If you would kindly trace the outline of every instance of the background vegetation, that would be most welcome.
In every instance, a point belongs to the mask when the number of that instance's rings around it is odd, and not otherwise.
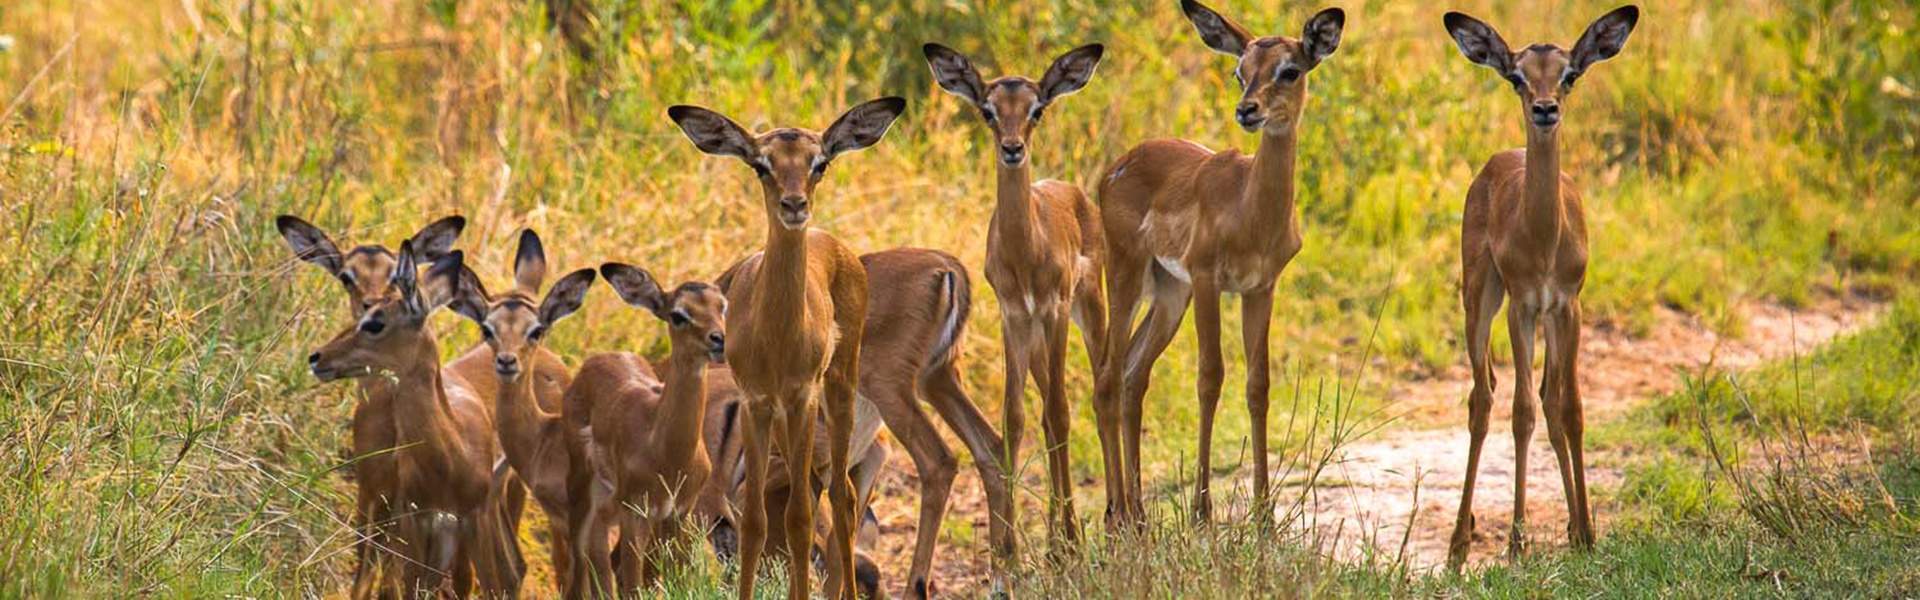
[[[911,108],[882,145],[836,163],[821,189],[818,224],[855,247],[933,246],[979,265],[991,203],[991,167],[976,116],[933,87],[916,48],[938,40],[971,55],[987,72],[1038,75],[1056,53],[1095,40],[1110,48],[1093,85],[1055,107],[1035,141],[1035,173],[1088,185],[1110,159],[1142,140],[1169,135],[1250,151],[1255,140],[1231,123],[1231,61],[1204,49],[1171,1],[600,1],[593,62],[571,58],[538,3],[522,1],[26,0],[0,6],[0,251],[0,513],[0,595],[256,595],[324,594],[343,587],[349,486],[337,477],[351,392],[314,383],[298,360],[345,316],[334,285],[291,260],[270,224],[276,213],[303,214],[348,243],[394,243],[436,215],[468,215],[464,239],[487,278],[504,279],[513,233],[538,228],[558,268],[624,259],[674,280],[708,278],[761,241],[764,217],[738,163],[699,156],[662,115],[669,104],[702,103],[754,127],[820,126],[853,102],[887,94],[907,96]],[[1919,267],[1920,51],[1913,8],[1898,0],[1675,0],[1651,3],[1625,52],[1583,79],[1568,107],[1564,163],[1585,190],[1595,258],[1584,297],[1589,320],[1641,332],[1659,304],[1694,313],[1735,334],[1741,301],[1813,302],[1841,287],[1901,296]],[[1351,0],[1342,49],[1309,76],[1313,98],[1301,130],[1300,198],[1308,246],[1282,280],[1274,328],[1275,365],[1292,380],[1417,377],[1458,362],[1457,252],[1460,198],[1486,155],[1521,143],[1519,108],[1501,80],[1459,58],[1438,25],[1441,10],[1465,10],[1489,20],[1513,43],[1570,42],[1614,0],[1422,3]],[[1595,556],[1552,556],[1458,580],[1324,562],[1287,538],[1243,543],[1254,532],[1169,530],[1164,547],[1211,549],[1149,564],[1277,564],[1258,581],[1272,590],[1422,593],[1433,587],[1499,595],[1594,592],[1828,589],[1872,595],[1920,587],[1911,558],[1915,462],[1877,459],[1885,486],[1836,481],[1830,496],[1891,489],[1906,501],[1863,504],[1836,534],[1781,549],[1766,503],[1770,471],[1714,484],[1745,470],[1737,428],[1798,414],[1816,430],[1870,423],[1882,443],[1911,448],[1916,347],[1911,303],[1895,326],[1747,387],[1710,374],[1602,443],[1644,444],[1654,456],[1622,486],[1652,517],[1607,536]],[[1192,337],[1184,333],[1160,365],[1149,405],[1151,475],[1160,481],[1191,447]],[[611,349],[663,350],[657,325],[602,295],[552,339],[571,358]],[[968,388],[990,413],[998,413],[998,310],[982,282],[969,332]],[[1293,34],[1319,5],[1216,1],[1215,7],[1257,32]],[[1079,408],[1072,450],[1088,482],[1100,473],[1089,409]],[[1838,588],[1816,574],[1867,572],[1830,563],[1841,549],[1883,567]],[[1246,422],[1230,407],[1220,425],[1221,453],[1238,453]],[[474,342],[472,328],[442,316],[443,346],[452,352]],[[1049,589],[1126,594],[1079,578],[1068,568]],[[1361,386],[1358,409],[1379,409],[1378,386]],[[1255,563],[1231,552],[1278,545]],[[1071,389],[1090,390],[1090,375],[1076,366]],[[1238,369],[1230,369],[1225,398],[1239,397]],[[1652,587],[1612,587],[1626,573]]]

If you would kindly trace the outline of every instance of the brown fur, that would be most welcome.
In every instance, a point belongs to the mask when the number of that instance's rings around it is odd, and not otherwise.
[[[1121,522],[1138,522],[1143,516],[1139,457],[1142,405],[1153,365],[1177,331],[1189,304],[1194,305],[1200,350],[1200,435],[1192,509],[1197,520],[1210,518],[1211,432],[1225,368],[1221,354],[1220,295],[1233,292],[1243,296],[1243,332],[1248,373],[1245,387],[1253,434],[1255,514],[1264,516],[1269,491],[1266,422],[1268,403],[1268,338],[1273,289],[1279,275],[1300,249],[1302,241],[1294,201],[1293,175],[1298,122],[1305,101],[1306,73],[1334,51],[1344,17],[1337,8],[1323,11],[1308,22],[1302,39],[1275,37],[1257,39],[1205,7],[1189,0],[1182,5],[1210,47],[1241,58],[1237,69],[1246,91],[1235,118],[1247,129],[1261,131],[1258,150],[1251,158],[1231,149],[1217,153],[1183,140],[1151,140],[1117,159],[1101,179],[1099,192],[1109,250],[1107,276],[1110,334],[1099,398],[1118,398],[1125,478],[1118,509]],[[1133,331],[1134,310],[1143,292],[1153,299],[1139,332]],[[1286,69],[1297,70],[1292,79],[1280,79]]]
[[[1577,381],[1580,323],[1579,293],[1584,284],[1588,247],[1580,194],[1559,166],[1557,139],[1562,101],[1584,69],[1617,53],[1637,21],[1638,9],[1627,5],[1598,19],[1571,52],[1549,45],[1535,45],[1514,54],[1489,25],[1460,13],[1448,13],[1443,22],[1468,60],[1492,68],[1512,83],[1527,115],[1527,148],[1504,151],[1491,158],[1470,186],[1464,212],[1462,235],[1462,298],[1474,385],[1469,397],[1470,443],[1467,472],[1449,552],[1449,565],[1456,569],[1464,563],[1473,532],[1472,496],[1496,382],[1490,362],[1488,341],[1492,320],[1506,298],[1513,298],[1507,314],[1514,355],[1513,433],[1516,445],[1514,504],[1510,550],[1515,556],[1524,551],[1527,453],[1534,426],[1534,403],[1542,403],[1568,504],[1568,535],[1576,546],[1591,546],[1593,534],[1585,487],[1582,451],[1584,425]],[[1546,348],[1545,375],[1536,401],[1531,372],[1535,326],[1543,317]]]

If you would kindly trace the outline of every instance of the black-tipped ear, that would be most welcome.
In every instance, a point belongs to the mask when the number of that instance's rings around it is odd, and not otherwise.
[[[714,111],[696,106],[678,105],[668,108],[668,115],[700,150],[709,154],[738,157],[744,160],[755,160],[760,153],[750,134],[745,129],[729,118]]]
[[[1103,45],[1096,43],[1079,47],[1064,54],[1056,59],[1045,74],[1039,84],[1041,91],[1041,104],[1049,104],[1059,98],[1073,93],[1083,88],[1090,80],[1103,56],[1104,50]]]
[[[1237,57],[1243,55],[1247,46],[1254,38],[1247,30],[1232,22],[1213,10],[1193,0],[1182,0],[1181,5],[1182,11],[1199,32],[1205,44],[1216,51]]]
[[[591,269],[580,269],[566,275],[553,286],[544,299],[540,307],[541,322],[550,327],[559,320],[575,312],[581,305],[595,278],[595,271]]]
[[[645,309],[657,315],[661,314],[670,305],[661,287],[652,275],[645,270],[622,263],[606,263],[601,266],[600,273],[619,296],[630,305]]]
[[[904,111],[907,102],[902,97],[885,97],[866,102],[852,108],[838,118],[823,134],[823,158],[829,161],[843,153],[868,147],[880,141],[891,125]]]
[[[514,270],[515,288],[530,297],[537,295],[547,271],[547,263],[543,245],[538,235],[531,228],[522,232],[515,257]]]
[[[456,215],[438,220],[424,227],[411,238],[417,261],[424,262],[436,262],[450,252],[464,228],[466,221],[463,217]]]
[[[1504,77],[1509,76],[1514,68],[1512,52],[1507,44],[1491,26],[1473,17],[1457,12],[1447,12],[1443,18],[1444,25],[1463,55],[1472,62],[1494,69]]]
[[[985,86],[977,69],[960,53],[948,47],[935,43],[923,44],[923,53],[937,83],[942,89],[975,105],[982,104],[986,96]]]
[[[459,257],[458,265],[446,266],[455,260],[454,253],[450,253],[429,270],[430,275],[457,268],[458,276],[452,285],[448,307],[456,313],[484,326],[491,299],[475,272],[464,264],[464,256]]]
[[[1344,11],[1339,8],[1329,8],[1319,12],[1307,22],[1303,30],[1301,41],[1305,53],[1313,64],[1308,66],[1316,65],[1330,56],[1336,51],[1340,43],[1344,27]]]
[[[297,217],[290,215],[279,215],[275,221],[276,227],[294,254],[302,260],[319,266],[337,277],[344,267],[343,257],[335,245],[326,234],[317,227]]]
[[[1569,68],[1571,80],[1594,64],[1617,55],[1636,26],[1640,11],[1635,5],[1626,5],[1613,10],[1599,18],[1587,28],[1572,50]]]

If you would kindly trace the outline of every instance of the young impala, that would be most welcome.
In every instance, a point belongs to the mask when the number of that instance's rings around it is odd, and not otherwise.
[[[927,598],[937,593],[931,574],[933,554],[958,466],[957,459],[920,404],[923,399],[969,450],[985,491],[989,515],[988,540],[995,562],[990,576],[993,589],[1006,590],[1005,572],[1011,565],[1015,536],[1011,523],[1012,495],[999,458],[1003,448],[1001,439],[962,388],[958,363],[970,306],[971,282],[960,260],[944,252],[914,248],[896,248],[862,255],[859,259],[869,278],[867,312],[860,349],[858,399],[850,456],[859,456],[848,472],[864,502],[885,461],[885,448],[874,442],[878,429],[873,412],[906,450],[918,476],[920,500],[914,550],[906,587],[909,598]],[[758,269],[762,255],[756,252],[728,269],[716,282],[727,293],[748,283],[740,275]],[[766,482],[768,510],[784,508],[788,482],[776,472]],[[814,453],[824,452],[825,438],[817,436]],[[784,527],[770,527],[777,535],[768,539],[784,539]],[[739,436],[731,436],[729,445],[715,447],[738,448]],[[733,473],[733,462],[724,462],[723,472]],[[866,586],[874,578],[862,577],[859,583]]]
[[[834,158],[878,142],[906,105],[904,99],[893,97],[866,102],[849,110],[822,133],[784,127],[756,136],[717,112],[693,106],[672,106],[668,114],[702,152],[738,158],[753,168],[761,184],[768,228],[765,250],[757,267],[738,274],[739,283],[726,294],[732,308],[725,327],[731,339],[726,358],[748,399],[744,431],[747,477],[741,521],[739,598],[750,600],[765,533],[764,495],[770,446],[778,424],[789,477],[811,496],[816,396],[824,400],[828,435],[828,493],[832,507],[832,533],[827,556],[827,593],[831,598],[851,598],[854,499],[848,473],[860,349],[867,312],[867,273],[855,254],[829,234],[808,230],[812,192]],[[815,505],[811,502],[789,502],[785,516],[787,547],[794,562],[807,555]],[[809,597],[808,568],[790,568],[788,598],[796,600]]]
[[[1638,8],[1630,5],[1613,10],[1591,24],[1570,52],[1552,45],[1532,45],[1516,53],[1485,23],[1461,13],[1446,13],[1443,24],[1467,60],[1492,69],[1512,85],[1526,117],[1526,147],[1494,154],[1471,184],[1464,209],[1462,244],[1462,301],[1466,319],[1467,346],[1474,382],[1470,397],[1470,443],[1467,469],[1457,520],[1450,542],[1449,565],[1457,569],[1466,559],[1474,524],[1470,504],[1496,383],[1489,359],[1488,341],[1492,321],[1507,297],[1512,299],[1506,318],[1514,355],[1513,433],[1516,447],[1514,504],[1509,551],[1516,556],[1523,551],[1528,446],[1534,425],[1531,365],[1536,324],[1544,317],[1545,361],[1539,394],[1562,479],[1569,514],[1568,535],[1576,546],[1590,546],[1594,538],[1587,501],[1582,453],[1583,417],[1576,375],[1580,338],[1580,294],[1589,255],[1580,194],[1560,167],[1557,142],[1562,104],[1577,78],[1593,65],[1618,54],[1638,21]]]
[[[1059,56],[1039,81],[1012,75],[985,82],[970,61],[949,47],[929,43],[922,50],[939,86],[976,108],[991,131],[997,174],[997,202],[988,233],[985,274],[1001,306],[1006,373],[1003,409],[1005,444],[1004,471],[1015,472],[1024,428],[1024,402],[1027,374],[1031,373],[1042,394],[1042,422],[1049,472],[1049,531],[1056,543],[1070,543],[1079,533],[1072,501],[1072,482],[1067,444],[1070,414],[1065,367],[1069,320],[1079,325],[1096,374],[1106,342],[1106,308],[1100,287],[1106,246],[1098,211],[1076,185],[1056,180],[1030,181],[1028,142],[1046,107],[1086,86],[1104,53],[1100,44],[1082,46]],[[1109,515],[1113,514],[1120,464],[1117,442],[1118,415],[1102,397],[1094,398],[1108,480]]]
[[[427,317],[450,299],[462,257],[458,250],[446,255],[424,279],[417,281],[416,254],[410,241],[402,243],[388,285],[396,293],[367,307],[360,319],[308,357],[311,372],[323,382],[345,378],[388,377],[394,390],[390,407],[393,464],[397,473],[389,506],[398,525],[403,597],[416,597],[424,591],[442,592],[445,588],[464,596],[464,572],[477,576],[483,595],[501,595],[517,591],[519,583],[518,551],[504,508],[504,487],[495,485],[494,464],[503,458],[485,405],[463,381],[443,377],[437,345],[425,326]]]
[[[1242,296],[1242,334],[1248,373],[1245,389],[1251,424],[1256,518],[1265,518],[1270,491],[1267,470],[1268,338],[1275,282],[1303,244],[1294,196],[1294,162],[1309,73],[1335,52],[1341,38],[1345,14],[1338,8],[1325,9],[1308,20],[1300,38],[1257,37],[1196,1],[1184,0],[1181,8],[1210,48],[1238,59],[1234,74],[1244,91],[1233,118],[1246,131],[1259,133],[1258,149],[1251,157],[1232,150],[1213,152],[1191,141],[1166,139],[1144,142],[1113,163],[1099,183],[1099,198],[1108,243],[1109,347],[1104,356],[1108,373],[1096,385],[1121,386],[1125,455],[1124,520],[1137,522],[1143,515],[1139,460],[1142,406],[1153,366],[1176,332],[1190,303],[1194,308],[1200,352],[1198,390],[1200,425],[1195,488],[1191,509],[1196,520],[1210,519],[1211,435],[1224,372],[1221,350],[1221,293],[1236,293]],[[1134,310],[1143,292],[1153,300],[1139,331],[1132,330]],[[1116,397],[1110,389],[1096,392],[1098,397]]]
[[[521,234],[514,264],[514,288],[496,295],[489,294],[472,271],[463,267],[449,308],[479,325],[484,344],[491,350],[499,393],[494,402],[495,427],[509,466],[523,480],[547,518],[552,566],[558,588],[563,594],[576,595],[577,551],[571,543],[574,535],[567,527],[574,511],[585,511],[585,494],[573,494],[573,488],[583,486],[588,472],[579,431],[565,425],[561,414],[544,408],[534,399],[534,377],[526,371],[526,361],[550,355],[543,343],[557,321],[577,310],[594,278],[593,270],[584,269],[565,276],[542,298],[539,293],[547,271],[546,255],[538,234],[527,229]]]

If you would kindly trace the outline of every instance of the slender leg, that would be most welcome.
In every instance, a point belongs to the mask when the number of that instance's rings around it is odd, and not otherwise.
[[[1122,405],[1126,460],[1128,467],[1127,497],[1129,502],[1130,522],[1138,523],[1144,516],[1144,498],[1141,485],[1140,460],[1140,438],[1142,430],[1143,400],[1150,383],[1152,366],[1164,352],[1183,320],[1192,296],[1193,287],[1155,266],[1153,272],[1153,288],[1154,304],[1148,311],[1141,331],[1137,333],[1127,353],[1124,380],[1125,397]]]
[[[1080,328],[1083,344],[1089,356],[1089,366],[1094,378],[1094,393],[1090,402],[1094,410],[1097,434],[1100,440],[1107,493],[1109,499],[1108,520],[1111,526],[1111,502],[1125,478],[1120,446],[1112,442],[1118,439],[1120,413],[1111,395],[1101,392],[1109,388],[1105,354],[1108,349],[1108,339],[1106,299],[1101,295],[1100,278],[1096,272],[1084,278],[1076,288],[1071,315],[1072,319]]]
[[[1046,443],[1050,478],[1049,522],[1057,540],[1056,550],[1071,552],[1079,539],[1079,530],[1072,497],[1073,486],[1069,453],[1067,446],[1070,422],[1070,407],[1065,388],[1065,360],[1069,318],[1063,314],[1054,314],[1045,319],[1045,358],[1041,388],[1043,392],[1043,432]]]
[[[1196,523],[1208,523],[1211,515],[1210,476],[1211,472],[1212,434],[1224,372],[1220,333],[1220,292],[1210,277],[1196,276],[1193,291],[1199,352],[1199,372],[1196,392],[1199,405],[1199,442],[1196,457],[1197,470],[1191,507],[1191,519]]]
[[[907,382],[896,390],[871,390],[870,398],[880,410],[883,422],[906,449],[920,480],[919,518],[915,534],[915,544],[909,576],[909,594],[926,589],[939,529],[950,497],[957,460],[916,400],[912,382]],[[872,469],[862,477],[870,482],[879,469]],[[865,483],[858,483],[857,488],[870,489]],[[874,450],[884,449],[880,444],[874,444]],[[860,467],[867,467],[864,459]]]
[[[363,600],[373,597],[380,570],[378,546],[382,537],[378,532],[381,527],[375,515],[379,512],[377,494],[368,487],[365,474],[356,478],[360,485],[356,491],[356,507],[352,524],[356,537],[354,542],[356,562],[350,596],[355,600]]]
[[[1448,565],[1456,571],[1464,564],[1470,546],[1473,523],[1471,508],[1477,472],[1485,438],[1488,433],[1492,396],[1498,383],[1492,373],[1489,352],[1489,340],[1493,319],[1500,308],[1505,295],[1497,276],[1488,265],[1491,258],[1483,255],[1480,269],[1475,269],[1470,261],[1464,273],[1463,302],[1466,318],[1467,349],[1474,382],[1468,399],[1470,439],[1468,460],[1455,527],[1450,539]]]
[[[1253,454],[1255,461],[1253,510],[1256,522],[1266,523],[1272,519],[1271,492],[1268,463],[1269,353],[1269,329],[1272,313],[1273,291],[1269,288],[1263,291],[1242,295],[1242,333],[1247,369],[1245,392],[1250,421]]]
[[[855,509],[854,491],[849,475],[851,463],[850,449],[858,382],[858,357],[865,319],[863,304],[857,321],[840,324],[842,334],[824,377],[824,408],[830,439],[826,487],[832,509],[829,525],[832,544],[828,544],[826,591],[829,598],[854,600],[854,535],[860,518]],[[811,540],[811,528],[799,531],[804,546]],[[818,506],[809,500],[805,509],[811,514]],[[811,447],[813,438],[809,435],[801,443]],[[863,289],[859,297],[864,303],[866,293]]]
[[[1017,489],[1020,484],[1022,466],[1020,459],[1025,424],[1024,405],[1024,392],[1028,377],[1025,338],[1017,333],[1022,324],[1009,317],[1003,316],[1003,329],[1004,388],[1002,414],[1003,424],[1002,472],[1009,481],[1009,486]],[[1006,517],[1009,522],[1017,524],[1017,503],[1009,507]]]
[[[1566,350],[1562,354],[1562,408],[1573,478],[1573,494],[1578,510],[1570,516],[1573,545],[1589,549],[1595,540],[1586,486],[1583,456],[1584,410],[1578,384],[1578,364],[1581,330],[1581,308],[1577,298],[1570,300],[1560,325]]]
[[[788,575],[789,579],[788,599],[803,600],[810,598],[811,589],[810,582],[811,570],[808,566],[810,551],[816,493],[813,489],[812,462],[813,440],[817,415],[815,401],[806,393],[781,400],[786,409],[782,457],[788,469],[788,481],[791,491],[785,510],[785,534],[789,563]],[[832,445],[841,445],[840,451],[845,453],[844,442],[843,438],[830,438]],[[844,481],[845,475],[843,470],[838,477]]]
[[[967,397],[961,385],[957,369],[951,362],[930,370],[922,379],[927,400],[967,447],[972,456],[987,498],[989,517],[989,541],[994,563],[990,571],[990,592],[1003,596],[1011,593],[1005,575],[1013,567],[1017,549],[1011,518],[1012,497],[999,453],[1004,447],[1003,442],[974,403]],[[932,596],[931,584],[922,585],[909,581],[909,598],[922,599]]]
[[[1107,269],[1107,313],[1106,350],[1101,352],[1102,364],[1097,367],[1100,373],[1095,379],[1095,409],[1107,480],[1106,526],[1109,531],[1116,530],[1118,525],[1129,521],[1131,503],[1128,498],[1130,473],[1137,472],[1138,466],[1126,459],[1124,429],[1125,418],[1122,397],[1128,350],[1133,344],[1134,319],[1147,269],[1145,262],[1118,252],[1119,248],[1110,248]]]
[[[1507,312],[1510,338],[1514,352],[1515,380],[1512,421],[1515,446],[1514,503],[1512,524],[1509,542],[1510,557],[1519,557],[1525,550],[1526,481],[1528,474],[1528,451],[1535,423],[1535,389],[1532,381],[1531,364],[1533,356],[1533,341],[1539,312],[1538,307],[1524,306],[1517,302]]]
[[[738,600],[753,600],[753,588],[759,562],[766,545],[768,517],[765,498],[767,474],[774,417],[771,397],[748,401],[746,408],[749,414],[742,429],[744,446],[746,450],[746,475],[741,495],[744,499],[742,509],[739,514],[739,547],[740,555],[737,591]]]

